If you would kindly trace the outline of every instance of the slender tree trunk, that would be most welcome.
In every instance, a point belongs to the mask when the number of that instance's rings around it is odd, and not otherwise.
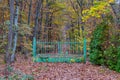
[[[40,14],[40,10],[39,12],[41,6],[42,0],[37,0],[37,1],[36,14],[35,21],[34,34],[33,36],[36,38],[37,38],[38,26],[38,19]]]
[[[80,12],[78,13],[80,13],[78,21],[81,23],[78,23],[82,25],[81,27],[80,25],[80,30],[82,30],[82,33],[81,35],[84,39],[84,32],[83,34],[84,30],[84,22],[83,24],[82,19],[83,13],[82,15],[83,7],[83,3],[84,5],[83,0],[77,0],[77,4],[78,4],[80,8]]]
[[[3,15],[2,18],[2,23],[4,26],[4,12],[5,12],[3,7],[2,12],[3,10],[2,15]]]
[[[24,0],[20,1],[20,14],[19,21],[21,25],[22,22],[22,18],[23,6],[23,1]]]
[[[30,0],[29,8],[28,17],[28,25],[30,26],[31,17],[32,5],[32,0]],[[27,48],[25,51],[21,46],[22,51],[23,51],[25,56],[24,57],[25,59],[29,58],[27,56],[28,52]],[[26,33],[25,37],[26,35],[26,42],[28,45],[28,41],[29,37]]]
[[[13,25],[14,11],[14,0],[9,0],[10,6],[10,25],[8,27],[8,43],[6,52],[5,56],[5,60],[6,64],[5,73],[4,72],[6,79],[7,79],[9,75],[8,66],[10,66],[11,62],[11,55],[9,54],[12,54],[12,47],[13,33]]]
[[[29,8],[28,19],[28,26],[30,24],[31,16],[32,4],[32,0],[30,0]]]
[[[41,2],[40,13],[39,26],[39,30],[40,28],[39,32],[40,36],[39,37],[41,40],[42,36],[42,27],[43,15],[43,0],[41,0]]]
[[[17,42],[18,34],[18,20],[19,8],[19,3],[18,5],[19,1],[16,1],[16,6],[15,10],[14,23],[15,27],[14,34],[14,40],[12,53],[11,58],[11,62],[14,62],[15,60],[15,54]]]
[[[10,64],[10,55],[12,51],[12,47],[13,33],[13,27],[12,29],[13,25],[14,11],[14,0],[9,0],[10,6],[10,26],[7,28],[9,28],[8,37],[8,44],[6,53],[5,58],[6,63],[9,64]]]
[[[46,12],[46,17],[44,30],[44,37],[47,42],[48,39],[48,31],[49,19],[49,12]],[[46,0],[46,8],[48,9],[49,6],[48,1],[49,0]]]

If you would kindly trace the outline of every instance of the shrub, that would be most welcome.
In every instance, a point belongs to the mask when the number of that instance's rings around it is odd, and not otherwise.
[[[103,54],[105,47],[105,45],[104,45],[108,39],[107,38],[108,34],[107,36],[108,32],[108,25],[105,23],[103,22],[97,26],[93,33],[93,36],[90,43],[90,61],[95,64],[102,65],[103,65],[105,60],[104,59]]]
[[[116,71],[119,72],[120,72],[120,45],[117,49],[117,60]]]
[[[93,33],[93,35],[90,45],[90,61],[94,64],[107,66],[108,68],[114,70],[118,72],[120,72],[120,44],[119,46],[120,42],[120,37],[114,34],[110,35],[109,34],[109,29],[112,29],[105,23],[103,22],[97,26]],[[114,38],[111,37],[115,36],[114,37]]]
[[[117,63],[117,48],[116,47],[111,45],[111,46],[107,48],[104,52],[105,61],[106,67],[107,65],[110,69],[115,70]]]

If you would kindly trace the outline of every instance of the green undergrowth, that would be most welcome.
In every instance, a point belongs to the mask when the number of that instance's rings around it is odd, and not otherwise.
[[[5,76],[5,75],[2,77],[0,77],[0,80],[34,80],[34,77],[32,75],[28,75],[23,73],[20,71],[14,70],[13,67],[9,66],[7,68],[7,72],[10,74],[8,75]]]
[[[34,60],[32,61],[37,62],[51,62],[55,63],[59,62],[66,63],[73,63],[77,62],[75,63],[85,62],[85,61],[84,57],[73,58],[71,57],[37,57],[32,59]]]
[[[111,28],[106,22],[103,22],[97,26],[93,33],[93,35],[90,45],[90,61],[94,64],[100,65],[107,66],[109,69],[114,70],[118,72],[120,72],[120,36],[114,35],[109,32]],[[111,37],[115,36],[114,37],[114,38]]]
[[[7,80],[5,79],[10,80],[34,80],[33,76],[28,75],[20,76],[17,74],[13,74],[15,75],[11,75],[6,78],[7,77],[0,77],[0,80]]]

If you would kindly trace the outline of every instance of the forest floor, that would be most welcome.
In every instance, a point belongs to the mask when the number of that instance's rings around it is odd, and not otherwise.
[[[85,63],[86,64],[82,63],[36,63],[32,62],[32,58],[26,59],[23,58],[23,56],[19,56],[18,55],[17,60],[14,64],[11,65],[15,68],[13,69],[19,70],[24,73],[27,74],[33,75],[35,79],[36,80],[120,80],[120,73],[118,73],[114,71],[113,71],[101,66],[97,66],[93,65],[89,62]],[[1,73],[3,73],[5,65],[4,64],[0,64],[0,78],[3,74]]]

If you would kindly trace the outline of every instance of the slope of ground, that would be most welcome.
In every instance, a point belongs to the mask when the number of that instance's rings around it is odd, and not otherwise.
[[[104,67],[92,65],[91,63],[87,62],[86,64],[82,63],[70,63],[72,64],[64,63],[34,63],[33,64],[32,59],[27,59],[27,60],[20,56],[16,59],[18,60],[13,64],[14,69],[18,70],[24,73],[29,74],[34,76],[35,80],[120,80],[120,73],[115,72],[108,69]],[[4,65],[0,65],[0,69],[3,69]]]

